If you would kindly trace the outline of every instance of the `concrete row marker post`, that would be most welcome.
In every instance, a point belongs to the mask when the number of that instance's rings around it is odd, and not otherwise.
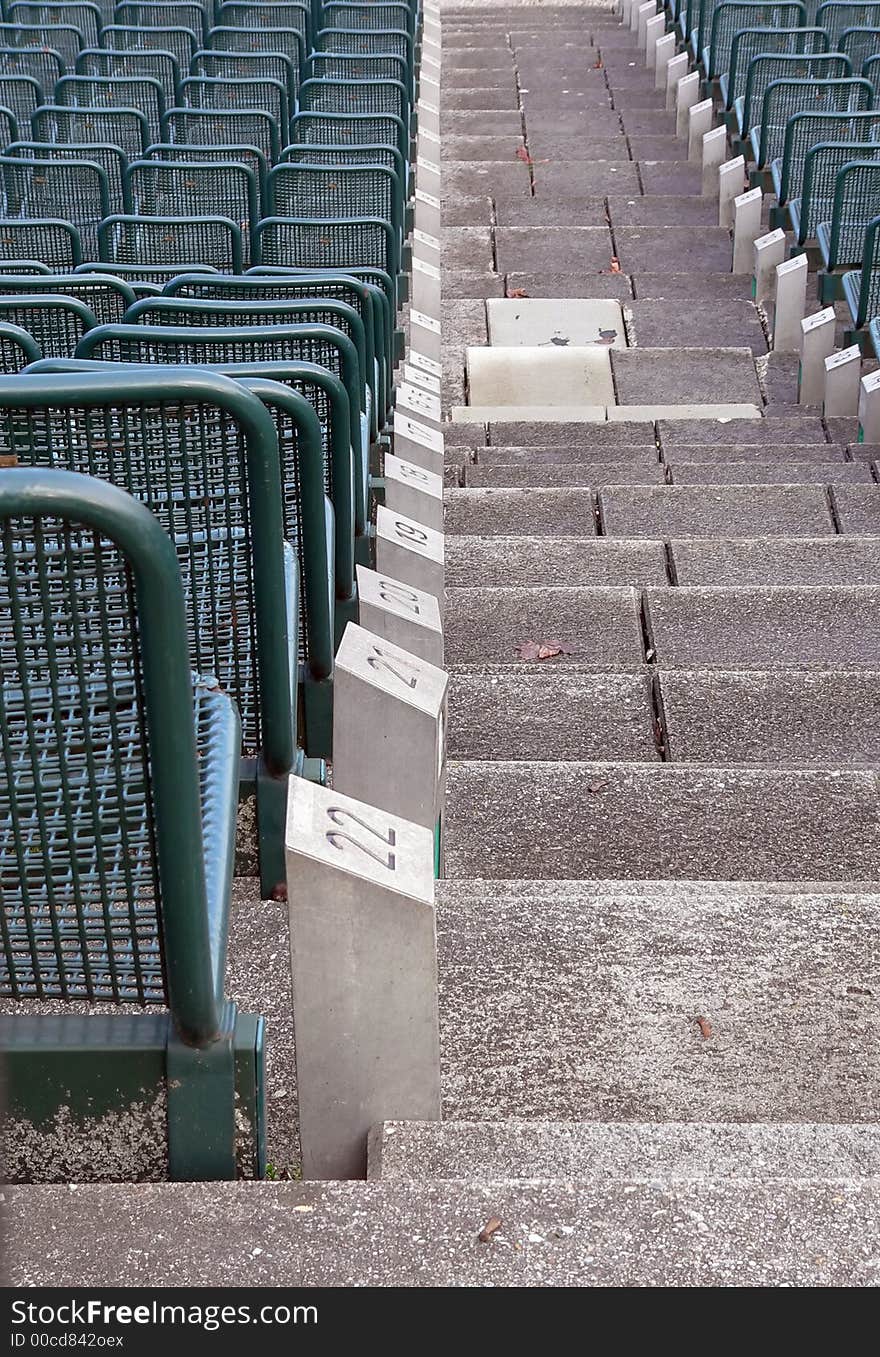
[[[874,371],[861,379],[858,402],[859,430],[859,441],[867,443],[880,443],[880,371]]]
[[[667,71],[670,61],[675,57],[676,37],[674,33],[668,33],[659,37],[656,43],[654,51],[655,89],[661,91],[666,90]]]
[[[439,98],[442,51],[438,0],[424,0],[421,77],[414,173],[410,339],[395,389],[392,451],[384,455],[384,501],[376,508],[375,567],[357,566],[359,621],[346,627],[334,664],[333,790],[293,777],[288,801],[287,865],[298,1097],[304,1178],[316,1179],[364,1177],[368,1130],[383,1119],[438,1120],[441,1112],[434,878],[442,863],[442,805],[445,788],[447,675],[443,667],[444,555],[443,544],[440,284],[441,190]]]
[[[703,197],[715,197],[720,195],[720,172],[726,160],[727,148],[727,132],[725,126],[719,126],[704,133],[702,139],[702,170],[701,189]]]
[[[645,65],[649,68],[654,68],[656,47],[658,42],[664,35],[666,22],[665,13],[655,13],[653,17],[649,17],[645,29]]]
[[[719,226],[733,228],[734,199],[744,191],[745,179],[745,159],[740,155],[719,165],[718,170]]]
[[[859,408],[860,392],[861,353],[858,346],[854,345],[828,356],[824,361],[825,373],[823,411],[825,417],[855,416]]]
[[[777,265],[775,272],[776,280],[774,298],[772,342],[773,350],[779,352],[799,352],[801,339],[801,322],[805,316],[808,263],[806,255],[802,254]]]
[[[834,351],[835,325],[834,307],[829,307],[800,321],[801,336],[798,387],[798,403],[810,405],[821,405],[824,397],[825,379],[825,360]]]
[[[786,246],[785,232],[780,228],[759,236],[754,242],[753,251],[753,297],[756,303],[771,308],[775,285],[775,272],[778,265],[784,261]]]
[[[763,193],[759,187],[738,195],[733,202],[733,249],[732,272],[736,274],[747,274],[751,272],[753,260],[754,244],[761,232],[761,221],[763,201]]]
[[[700,85],[700,73],[695,71],[683,76],[678,82],[676,90],[676,135],[679,140],[687,140],[689,136],[689,116],[691,107],[699,101]]]
[[[692,163],[700,164],[703,156],[703,137],[711,130],[714,116],[714,108],[712,99],[705,99],[691,105],[688,111],[687,136],[688,160]]]
[[[689,62],[688,53],[684,52],[677,55],[670,56],[666,68],[665,90],[666,94],[666,110],[670,112],[677,110],[678,87],[681,80],[688,75]],[[676,125],[676,134],[678,130]]]

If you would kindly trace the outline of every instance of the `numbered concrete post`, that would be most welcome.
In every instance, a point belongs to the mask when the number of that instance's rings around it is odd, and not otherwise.
[[[630,19],[633,5],[633,0],[621,0],[620,8],[621,20],[623,25],[629,27]]]
[[[439,384],[442,374],[442,367],[441,363],[427,357],[416,349],[411,347],[408,354],[409,363],[434,379]]]
[[[646,66],[653,70],[655,61],[655,53],[657,42],[664,36],[666,21],[664,13],[657,14],[655,9],[655,14],[649,17],[645,27],[645,34],[644,45]]]
[[[435,237],[439,237],[441,230],[441,202],[438,196],[417,186],[414,195],[414,205],[415,221],[419,229]]]
[[[384,463],[385,491],[385,503],[388,508],[424,524],[438,532],[443,532],[443,483],[442,476],[388,453]]]
[[[786,246],[785,232],[781,229],[776,229],[755,239],[753,250],[753,298],[759,304],[772,307],[777,266],[784,261]]]
[[[439,320],[411,307],[409,314],[410,322],[410,339],[412,346],[434,361],[439,362],[441,358],[441,329]]]
[[[689,60],[687,53],[683,52],[677,55],[671,56],[666,67],[666,111],[673,111],[677,109],[678,86],[681,80],[688,74]]]
[[[415,309],[439,319],[441,291],[441,273],[437,265],[414,256],[412,262],[412,298]]]
[[[859,441],[873,444],[880,443],[880,369],[861,378],[858,402],[859,427],[860,425]]]
[[[420,129],[427,128],[439,136],[440,129],[440,116],[438,104],[421,97],[416,104]]]
[[[440,399],[441,389],[440,379],[434,376],[419,366],[415,366],[410,361],[404,361],[402,368],[403,381],[407,384],[418,388]],[[412,353],[408,356],[412,359]]]
[[[679,140],[687,140],[689,129],[689,116],[691,107],[699,101],[700,85],[700,74],[696,71],[684,76],[678,81],[675,106],[676,110],[676,134]]]
[[[852,416],[858,412],[860,396],[861,353],[858,346],[854,345],[833,354],[825,359],[825,379],[823,409],[823,416],[828,417]]]
[[[440,265],[441,243],[440,237],[425,231],[417,226],[412,232],[413,249],[414,255],[434,265]]]
[[[416,159],[416,180],[420,188],[432,196],[439,197],[441,190],[441,168],[439,163],[419,154]]]
[[[779,352],[798,352],[800,347],[800,324],[805,315],[808,263],[806,255],[799,255],[778,265],[775,272],[776,280],[774,297],[773,332],[772,344],[773,350]]]
[[[652,72],[655,67],[655,53],[659,42],[665,31],[665,14],[657,14],[656,8],[652,15],[648,15],[648,21],[645,25],[645,64]]]
[[[740,155],[721,164],[718,169],[719,225],[729,229],[733,227],[734,199],[744,191],[745,175],[745,159]]]
[[[835,334],[835,313],[832,306],[800,321],[801,339],[798,390],[799,404],[821,405],[824,397],[825,379],[825,359],[833,353]]]
[[[647,11],[648,7],[647,0],[642,4],[639,0],[635,0],[631,8],[629,18],[630,31],[637,34],[641,15],[643,9]],[[656,11],[656,6],[652,3],[651,7]]]
[[[437,599],[442,617],[444,602],[444,546],[442,534],[403,515],[395,513],[384,505],[377,508],[376,537],[376,564],[379,571],[433,595]]]
[[[426,470],[434,472],[442,476],[444,464],[444,442],[443,435],[438,428],[415,419],[403,411],[398,409],[395,413],[393,422],[394,448],[396,455]]]
[[[441,419],[441,398],[402,381],[395,391],[395,408],[439,431]]]
[[[434,831],[441,820],[446,774],[445,750],[448,674],[439,668],[353,623],[348,624],[337,652],[335,664],[333,718],[333,787],[390,813],[403,816]]]
[[[705,99],[691,105],[688,111],[687,143],[688,147],[688,160],[692,163],[702,163],[702,145],[704,135],[711,130],[714,117],[714,107],[712,99]]]
[[[721,126],[704,133],[702,140],[702,148],[701,155],[702,171],[701,188],[703,197],[719,197],[720,189],[719,175],[727,155],[727,133],[725,127]]]
[[[644,51],[646,30],[648,21],[656,15],[657,11],[655,0],[645,0],[645,3],[639,5],[638,10],[636,28],[636,37],[637,47]]]
[[[753,258],[754,244],[761,232],[761,219],[763,200],[762,190],[757,188],[739,195],[734,199],[733,212],[733,250],[732,273],[737,274],[746,274],[751,271]]]
[[[361,565],[356,567],[358,587],[359,622],[367,631],[438,667],[443,667],[443,634],[438,603],[434,596]]]
[[[440,1117],[439,1042],[432,836],[430,830],[303,779],[291,777],[288,803],[286,851],[299,1130],[304,1179],[340,1179],[365,1177],[367,1134],[372,1125],[387,1119],[436,1120]]]
[[[659,37],[656,43],[654,52],[655,90],[662,91],[666,89],[667,69],[669,63],[675,55],[676,37],[674,33],[668,33]]]

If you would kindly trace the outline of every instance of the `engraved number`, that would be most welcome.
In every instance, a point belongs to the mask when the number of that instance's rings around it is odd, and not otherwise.
[[[379,647],[374,645],[371,649],[373,653],[367,656],[367,662],[373,670],[386,669],[408,688],[416,689],[418,681],[418,668],[415,664],[411,664],[396,656],[393,662],[387,658]],[[411,677],[401,671],[398,665],[414,670],[415,672]]]
[[[395,523],[395,531],[399,537],[426,545],[428,541],[427,534],[422,530],[412,525],[396,520]]]
[[[397,602],[403,607],[408,608],[419,616],[421,611],[418,601],[418,595],[413,591],[398,583],[382,579],[379,583],[379,594],[381,601]]]
[[[325,835],[328,842],[335,848],[342,851],[344,844],[349,843],[388,870],[394,871],[396,867],[396,854],[392,851],[384,853],[360,842],[349,833],[330,830]],[[349,820],[393,849],[396,845],[396,833],[390,826],[386,834],[376,829],[353,813],[341,807],[330,807],[327,811],[328,818],[338,825],[344,825]]]

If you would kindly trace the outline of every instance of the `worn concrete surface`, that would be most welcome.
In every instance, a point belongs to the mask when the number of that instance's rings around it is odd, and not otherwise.
[[[570,586],[637,586],[667,583],[666,558],[663,543],[647,541],[613,541],[609,539],[579,538],[510,537],[480,538],[446,536],[445,545],[446,587],[475,586],[556,586],[563,580]]]
[[[830,536],[818,538],[787,538],[764,537],[732,540],[720,538],[670,541],[669,549],[676,580],[680,585],[749,586],[774,585],[873,585],[880,577],[880,538]]]
[[[790,1182],[783,1185],[735,1182],[706,1185],[527,1183],[210,1184],[81,1189],[72,1194],[67,1188],[7,1189],[4,1195],[10,1242],[8,1276],[12,1286],[222,1286],[226,1287],[399,1286],[876,1286],[878,1279],[878,1189],[872,1181]],[[493,1216],[503,1224],[486,1245],[477,1238]]]
[[[476,587],[461,589],[447,587],[445,653],[447,666],[492,663],[523,666],[526,662],[518,653],[525,643],[558,643],[565,651],[552,662],[558,666],[576,665],[600,669],[629,668],[642,664],[643,656],[638,594],[630,589],[555,587],[528,588],[518,587]]]
[[[722,536],[816,536],[830,534],[835,530],[824,486],[734,486],[678,485],[661,487],[602,487],[598,497],[601,518],[606,535],[618,537],[670,537],[687,536],[711,538]]]

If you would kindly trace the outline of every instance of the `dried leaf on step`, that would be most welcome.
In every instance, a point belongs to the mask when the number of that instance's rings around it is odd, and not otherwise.
[[[708,1019],[703,1016],[697,1016],[695,1020],[700,1030],[703,1040],[707,1040],[711,1038],[712,1034],[712,1029],[711,1024]]]
[[[280,882],[273,887],[269,898],[274,901],[281,902],[287,901],[288,896],[287,887],[284,882]]]
[[[603,60],[599,56],[593,64],[593,69],[603,69]]]
[[[484,1243],[490,1242],[491,1238],[502,1227],[502,1220],[496,1216],[492,1216],[486,1223],[478,1236],[479,1242]]]
[[[612,273],[621,273],[621,266],[618,257],[612,255],[610,262],[610,266],[609,271]]]
[[[527,164],[531,164],[532,160],[527,149],[523,146],[517,147],[516,156],[517,158]]]
[[[513,299],[525,298],[529,296],[529,294],[524,288],[512,288],[507,290],[506,295],[508,298]]]
[[[610,785],[609,779],[598,779],[588,784],[587,789],[588,793],[597,794],[607,789]]]
[[[517,648],[517,653],[521,659],[528,661],[543,661],[555,658],[559,656],[575,653],[556,639],[539,642],[527,641]]]

